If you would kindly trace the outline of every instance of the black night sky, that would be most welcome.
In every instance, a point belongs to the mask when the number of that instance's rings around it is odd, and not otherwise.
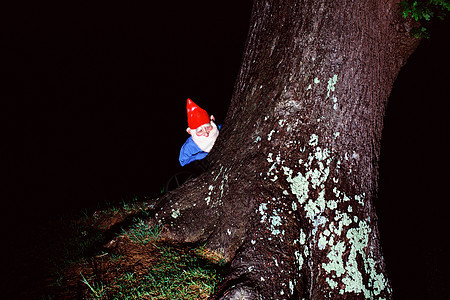
[[[14,237],[27,231],[29,223],[37,227],[49,218],[84,208],[95,208],[98,203],[119,201],[123,197],[157,193],[171,175],[179,169],[178,158],[179,148],[187,137],[185,101],[188,96],[220,121],[225,117],[239,68],[249,24],[252,1],[228,1],[220,4],[202,0],[140,6],[131,4],[96,6],[77,3],[52,6],[37,5],[18,10],[2,20],[0,48],[3,87],[0,91],[7,122],[7,135],[18,148],[5,162],[13,193],[2,201],[9,232]],[[397,290],[397,299],[423,299],[425,295],[443,295],[450,290],[441,283],[448,275],[445,268],[448,237],[448,215],[444,208],[448,199],[450,126],[448,121],[449,107],[449,55],[448,34],[450,28],[448,20],[432,30],[432,39],[423,41],[400,74],[392,92],[385,121],[380,172],[380,197],[376,201],[382,241],[390,274]],[[421,286],[419,290],[410,286]]]

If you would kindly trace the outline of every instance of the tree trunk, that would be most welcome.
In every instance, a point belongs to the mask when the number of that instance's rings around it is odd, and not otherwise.
[[[241,68],[229,110],[220,137],[207,159],[209,170],[161,199],[157,207],[156,220],[164,225],[163,239],[178,243],[202,243],[216,258],[231,263],[231,271],[214,296],[219,299],[391,299],[391,287],[387,277],[380,247],[376,216],[373,204],[377,186],[377,165],[384,114],[389,94],[399,70],[419,42],[409,35],[409,24],[400,17],[398,4],[388,0],[346,1],[309,1],[255,0],[249,34]]]

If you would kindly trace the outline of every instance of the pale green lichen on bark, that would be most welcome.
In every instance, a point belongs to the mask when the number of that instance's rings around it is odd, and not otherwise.
[[[281,233],[281,232],[277,227],[281,226],[282,225],[281,218],[278,214],[276,210],[273,210],[273,215],[269,217],[270,221],[270,228],[271,232],[273,235],[277,235]]]
[[[325,236],[322,234],[321,234],[318,242],[318,246],[320,250],[323,250],[328,243],[326,236]]]
[[[325,184],[330,172],[330,165],[333,159],[329,150],[318,147],[319,137],[313,133],[308,141],[308,145],[313,148],[306,160],[298,160],[307,171],[298,173],[294,176],[294,171],[286,166],[281,166],[286,180],[290,185],[290,192],[297,197],[297,202],[292,203],[292,210],[302,209],[311,221],[313,226],[311,237],[316,237],[317,246],[320,250],[327,251],[327,261],[320,266],[327,272],[326,281],[332,290],[337,287],[337,282],[342,282],[346,286],[339,292],[344,293],[348,292],[361,293],[367,298],[379,295],[387,286],[387,281],[383,273],[377,273],[375,261],[367,250],[371,229],[367,221],[358,219],[358,217],[349,215],[354,209],[349,205],[342,211],[338,210],[338,203],[357,203],[361,206],[365,206],[365,193],[351,197],[342,192],[335,186],[333,190],[336,199],[325,199]],[[320,215],[327,207],[334,212],[334,220],[331,221]],[[329,91],[333,91],[337,80],[337,76],[330,79],[329,84]],[[303,264],[303,256],[296,251],[295,255],[299,265]],[[315,189],[318,196],[314,199],[309,199],[309,193]],[[369,276],[369,282],[366,287],[363,281],[363,272]],[[307,236],[301,231],[300,244],[304,244]],[[362,257],[363,265],[358,265],[357,256]],[[324,231],[318,231],[318,227],[322,227],[328,224]],[[309,253],[305,244],[304,251],[305,258]],[[343,230],[356,223],[358,227]],[[333,179],[332,183],[337,184],[340,180]],[[345,237],[347,242],[341,238],[346,231]],[[335,134],[336,139],[340,134]],[[339,160],[336,167],[340,166]],[[344,253],[349,253],[347,257]]]
[[[313,146],[317,146],[318,140],[318,136],[316,134],[312,134],[310,137],[310,139],[308,143],[309,145],[315,147]]]
[[[343,276],[341,275],[345,273],[345,270],[343,260],[343,256],[345,249],[346,251],[345,245],[343,241],[340,241],[331,249],[327,255],[328,260],[330,261],[326,264],[324,263],[323,262],[322,267],[326,272],[330,273],[334,271],[337,277]]]
[[[286,180],[290,185],[292,194],[296,195],[298,202],[300,205],[304,204],[304,209],[306,213],[306,216],[312,220],[319,214],[325,210],[328,201],[325,198],[325,183],[327,180],[330,172],[329,165],[331,161],[329,150],[318,147],[318,136],[313,133],[310,137],[308,144],[316,150],[312,153],[310,153],[307,160],[304,164],[304,167],[308,170],[303,174],[299,171],[296,176],[292,178],[293,171],[289,168],[283,165],[282,167]],[[309,199],[309,188],[315,189],[320,188],[317,199]],[[313,168],[312,165],[316,160],[318,168]],[[301,159],[299,163],[303,162]]]
[[[328,99],[330,95],[330,93],[335,91],[335,84],[336,86],[338,76],[335,74],[333,77],[328,80],[327,92],[327,96],[326,98]]]
[[[295,251],[294,254],[295,257],[298,265],[298,270],[301,271],[303,267],[303,264],[304,260],[302,255],[299,251]]]
[[[180,211],[178,208],[177,210],[173,209],[172,209],[172,213],[171,214],[172,218],[176,219],[180,215]]]
[[[267,210],[267,203],[261,203],[258,210],[262,217],[261,216],[261,221],[259,222],[264,223],[266,221],[267,217],[267,215],[265,211]]]
[[[272,134],[275,133],[275,130],[272,130],[268,135],[267,139],[268,139],[269,142],[272,138]]]
[[[210,203],[212,192],[214,188],[214,186],[213,185],[209,185],[208,190],[209,190],[208,195],[205,199],[205,200],[208,206]]]
[[[292,295],[294,292],[294,284],[290,279],[289,284],[290,294]]]
[[[307,179],[300,172],[296,177],[292,178],[292,176],[291,178],[293,171],[287,167],[283,166],[282,168],[283,168],[284,173],[287,177],[287,181],[291,184],[291,190],[292,194],[296,195],[298,200],[300,204],[302,204],[308,199],[309,183]]]
[[[346,236],[350,244],[345,245],[342,241],[330,249],[327,255],[328,262],[322,264],[322,268],[329,274],[327,278],[331,276],[342,277],[342,282],[346,285],[342,292],[363,293],[365,298],[370,298],[379,295],[383,290],[387,288],[387,281],[382,273],[377,273],[375,260],[371,257],[367,257],[366,252],[371,232],[370,225],[364,219],[358,223],[358,227],[348,229]],[[361,269],[369,276],[369,282],[367,286],[363,283],[363,276]],[[357,255],[362,256],[363,266],[358,265]],[[349,220],[348,214],[343,214],[343,220]],[[344,261],[344,253],[349,253],[348,258]],[[335,285],[327,281],[332,289]],[[324,244],[325,240],[320,242]],[[351,219],[347,225],[351,222]]]
[[[334,289],[338,286],[337,281],[336,283],[333,279],[327,278],[326,277],[326,281],[332,289]]]

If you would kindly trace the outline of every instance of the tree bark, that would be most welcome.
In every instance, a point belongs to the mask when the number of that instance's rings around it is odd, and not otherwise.
[[[255,0],[249,34],[241,68],[224,126],[213,150],[207,158],[208,171],[160,199],[154,219],[166,226],[162,236],[166,241],[177,243],[202,243],[217,258],[231,264],[231,271],[212,298],[220,299],[391,299],[391,285],[386,275],[373,204],[377,188],[377,167],[385,108],[394,81],[402,65],[418,45],[418,41],[409,35],[410,24],[401,18],[396,1],[380,0],[307,1]]]

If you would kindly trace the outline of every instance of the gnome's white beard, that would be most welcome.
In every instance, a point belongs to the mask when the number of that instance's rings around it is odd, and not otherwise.
[[[192,138],[196,144],[202,151],[206,152],[210,152],[210,151],[214,145],[215,141],[219,135],[219,131],[215,123],[211,120],[211,124],[213,128],[209,133],[209,137],[201,136],[197,136],[193,129],[191,133]]]

